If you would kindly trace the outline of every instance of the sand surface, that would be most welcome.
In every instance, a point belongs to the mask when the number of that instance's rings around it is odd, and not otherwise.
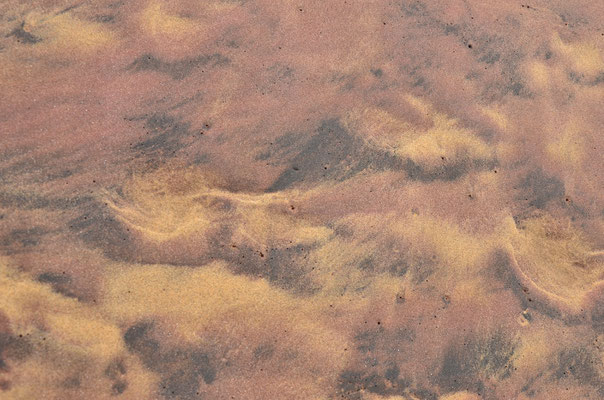
[[[9,400],[68,399],[355,400],[600,399],[604,397],[604,11],[603,1],[403,0],[392,1],[189,0],[7,0],[0,3],[0,398]]]

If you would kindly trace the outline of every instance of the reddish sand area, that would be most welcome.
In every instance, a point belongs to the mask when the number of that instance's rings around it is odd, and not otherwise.
[[[604,1],[387,0],[165,0],[5,0],[0,7],[0,398],[9,400],[66,399],[358,400],[603,399],[604,391]]]

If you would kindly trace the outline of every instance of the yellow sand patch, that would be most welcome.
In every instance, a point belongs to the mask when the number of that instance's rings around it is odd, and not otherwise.
[[[270,318],[278,319],[282,322],[297,318],[306,318],[312,315],[312,307],[299,309],[298,302],[286,293],[272,287],[265,280],[252,280],[244,276],[232,275],[226,268],[226,264],[214,263],[201,268],[183,267],[179,268],[157,265],[150,265],[126,268],[114,268],[107,282],[104,308],[118,320],[129,321],[147,318],[164,318],[180,320],[180,327],[194,337],[199,331],[220,323],[225,319],[244,321],[248,328],[262,329]],[[315,322],[307,321],[309,328],[316,328]],[[295,316],[290,314],[295,310],[299,313]]]
[[[85,52],[90,52],[115,41],[115,34],[100,24],[81,20],[68,13],[63,14],[48,16],[36,14],[30,14],[26,19],[23,29],[43,38],[42,46],[50,45],[62,50],[75,50]]]
[[[439,398],[439,400],[479,400],[482,398],[478,395],[470,392],[464,391],[445,395]]]
[[[124,347],[120,328],[107,319],[95,308],[51,291],[50,287],[34,281],[28,275],[18,272],[0,260],[0,309],[7,318],[14,336],[23,343],[22,347],[30,347],[33,351],[16,360],[9,359],[8,364],[16,366],[3,376],[11,383],[9,390],[3,391],[2,398],[11,399],[42,398],[68,398],[72,389],[65,383],[78,381],[78,390],[83,398],[104,398],[102,394],[110,395],[112,382],[105,377],[105,370],[110,363],[119,358],[128,364],[128,388],[123,397],[130,399],[150,397],[156,378],[144,370],[136,358],[130,356]]]
[[[546,215],[525,221],[513,240],[514,248],[520,269],[542,290],[547,299],[549,293],[554,302],[561,301],[577,312],[583,303],[585,294],[591,290],[594,284],[601,280],[604,276],[604,265],[597,257],[593,257],[594,252],[577,230],[571,227],[569,223],[563,223]]]
[[[209,187],[217,184],[217,178],[202,174],[196,174],[190,170],[185,170],[178,174],[173,174],[168,171],[163,170],[155,173],[143,176],[135,176],[125,188],[123,198],[115,196],[107,201],[110,207],[115,210],[119,219],[128,226],[152,240],[160,242],[174,238],[189,235],[195,232],[205,232],[222,215],[218,209],[220,205],[216,203],[215,198],[202,195],[210,191]]]
[[[528,66],[529,83],[535,86],[536,89],[542,90],[548,88],[550,81],[550,74],[549,67],[543,63],[536,61],[532,61]]]
[[[408,220],[396,226],[395,229],[408,240],[418,246],[424,251],[433,251],[440,260],[447,261],[447,274],[458,274],[462,276],[467,275],[470,270],[477,265],[481,258],[487,254],[492,243],[491,238],[476,238],[463,232],[456,226],[440,219],[429,216],[412,214]]]
[[[368,143],[377,147],[390,150],[394,152],[399,146],[402,138],[409,135],[418,134],[413,125],[403,120],[380,108],[371,107],[366,109],[351,112],[344,120],[344,124],[352,132],[358,131]]]
[[[327,321],[322,320],[324,304],[295,297],[271,286],[264,280],[254,280],[246,277],[231,274],[224,263],[213,263],[200,268],[174,267],[155,265],[120,267],[112,268],[106,282],[103,308],[112,318],[129,325],[141,320],[154,320],[167,335],[180,344],[198,344],[212,339],[222,344],[234,343],[233,357],[239,358],[255,347],[267,342],[275,344],[277,353],[285,354],[295,347],[297,356],[284,359],[286,371],[294,369],[304,376],[321,376],[327,379],[332,379],[345,360],[345,354],[340,350],[346,347],[345,339],[327,327]]]
[[[458,125],[458,121],[454,118],[449,117],[448,115],[440,112],[435,109],[431,104],[424,100],[418,97],[411,95],[406,95],[405,99],[408,103],[422,114],[429,118],[432,122],[434,128],[439,129],[447,129],[456,127]]]
[[[236,235],[250,243],[255,243],[264,246],[270,245],[271,246],[279,245],[296,246],[300,244],[312,243],[318,241],[325,241],[331,234],[331,229],[320,226],[314,226],[303,220],[298,220],[282,212],[263,207],[251,207],[240,207],[239,212],[241,222],[237,228]]]
[[[197,29],[200,26],[192,20],[167,13],[164,9],[162,2],[154,0],[152,0],[142,13],[141,18],[141,25],[146,31],[152,35],[160,35],[177,36],[188,33]]]
[[[594,45],[590,43],[566,43],[556,34],[552,40],[552,46],[554,50],[564,58],[571,69],[577,73],[592,79],[598,76],[604,69],[604,58],[599,49]]]
[[[108,203],[121,221],[147,238],[156,242],[161,242],[177,238],[185,238],[190,235],[207,233],[211,229],[217,229],[223,224],[236,228],[234,240],[259,245],[287,245],[291,246],[325,240],[331,233],[330,228],[314,226],[302,220],[297,219],[288,212],[291,203],[286,195],[281,193],[268,194],[260,193],[231,192],[221,188],[225,184],[217,177],[193,168],[175,171],[166,168],[153,173],[134,177],[124,189],[124,197],[110,196]],[[296,193],[289,193],[295,197]]]
[[[553,355],[553,350],[549,342],[554,339],[552,334],[542,329],[531,329],[524,332],[516,357],[514,361],[514,366],[520,371],[540,371],[546,369],[548,365],[551,365]]]
[[[568,168],[579,167],[584,155],[583,140],[580,130],[580,126],[576,121],[571,121],[566,128],[558,138],[548,143],[546,149],[549,156],[557,163],[561,163]]]
[[[407,95],[403,97],[410,105],[419,111],[424,115],[430,115],[434,113],[432,106],[425,101],[421,99],[418,97],[411,95]]]
[[[500,130],[504,131],[508,129],[510,125],[510,122],[507,116],[502,112],[496,108],[492,107],[482,107],[482,111]]]
[[[383,277],[392,283],[395,292],[424,268],[433,269],[431,279],[443,287],[447,287],[466,282],[485,265],[485,261],[496,241],[496,237],[483,237],[479,239],[465,233],[455,226],[439,219],[428,216],[409,215],[403,216],[391,214],[386,216],[368,215],[352,215],[340,221],[336,226],[336,230],[349,231],[350,235],[336,236],[312,253],[309,258],[309,262],[314,268],[312,273],[316,281],[321,283],[323,295],[337,296],[360,291],[369,288]]]
[[[376,394],[369,393],[363,397],[363,399],[370,400],[407,400],[410,398],[406,396],[405,397],[401,396],[383,396]]]
[[[493,282],[487,282],[474,276],[468,276],[468,278],[459,280],[450,292],[451,297],[455,299],[457,304],[466,304],[474,309],[485,309],[483,308],[492,306],[492,298],[494,295],[492,288],[490,285]]]
[[[469,131],[460,127],[457,120],[450,117],[433,109],[433,107],[422,100],[408,95],[407,101],[423,113],[430,117],[433,126],[419,137],[401,146],[399,154],[412,160],[417,164],[428,170],[438,168],[443,165],[443,161],[447,164],[465,160],[487,160],[492,158],[492,151],[484,142]]]
[[[492,153],[489,147],[481,140],[477,138],[467,131],[458,129],[450,130],[435,129],[430,131],[402,147],[397,153],[403,157],[409,159],[427,171],[434,171],[446,164],[476,160],[488,160],[492,157]]]
[[[317,281],[321,282],[322,288],[322,294],[330,296],[335,296],[342,295],[348,291],[354,292],[367,286],[366,275],[368,275],[358,268],[361,261],[373,254],[378,254],[375,242],[364,243],[361,241],[350,242],[339,238],[334,238],[324,245],[315,251],[310,256],[310,263],[315,266],[312,274]]]
[[[405,101],[423,118],[425,123],[418,125],[394,116],[387,111],[377,108],[370,108],[360,111],[353,112],[344,120],[347,126],[365,140],[368,144],[390,152],[404,159],[412,161],[427,173],[433,173],[443,168],[450,167],[460,163],[470,165],[474,162],[488,161],[493,159],[493,150],[472,132],[460,126],[457,120],[435,110],[431,105],[420,99],[412,96],[406,96]],[[497,117],[495,122],[503,128],[507,127],[507,122],[503,116],[496,114],[494,110],[487,110],[491,117]]]

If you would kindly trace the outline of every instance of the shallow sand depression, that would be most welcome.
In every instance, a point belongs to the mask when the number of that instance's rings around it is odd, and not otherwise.
[[[0,5],[0,399],[244,399],[357,400],[604,399],[604,237],[604,3],[562,0],[525,3],[466,0],[423,1],[107,0],[77,2],[7,0]]]

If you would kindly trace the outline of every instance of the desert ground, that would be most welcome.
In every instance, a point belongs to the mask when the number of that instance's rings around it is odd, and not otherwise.
[[[8,400],[68,399],[353,400],[603,399],[604,392],[604,1],[396,0],[170,0],[4,0],[0,4],[0,396]]]

